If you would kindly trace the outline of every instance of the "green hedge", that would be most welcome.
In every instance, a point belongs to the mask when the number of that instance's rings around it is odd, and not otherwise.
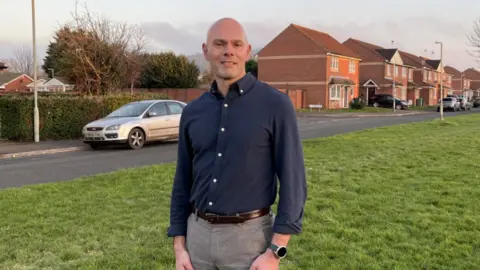
[[[146,93],[137,95],[124,94],[104,96],[70,96],[66,95],[42,96],[38,96],[38,103],[40,118],[40,136],[41,140],[53,140],[76,139],[81,138],[81,130],[87,123],[105,116],[112,111],[129,102],[133,101],[149,99],[169,99],[165,94]],[[33,120],[33,116],[34,100],[32,96],[0,96],[0,139],[20,141],[30,141],[34,139]]]

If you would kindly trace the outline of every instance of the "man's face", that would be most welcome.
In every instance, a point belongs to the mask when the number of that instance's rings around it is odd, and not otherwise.
[[[247,41],[242,28],[238,25],[231,22],[226,22],[214,26],[209,33],[207,40],[207,43],[203,44],[203,50],[205,58],[210,62],[211,70],[217,78],[225,80],[236,80],[242,77],[245,73],[245,63],[250,58],[251,46]]]

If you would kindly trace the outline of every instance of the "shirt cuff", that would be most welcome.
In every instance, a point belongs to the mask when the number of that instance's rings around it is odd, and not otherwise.
[[[171,225],[168,229],[167,235],[170,237],[181,236],[186,236],[187,232],[187,226],[185,225]]]
[[[279,223],[275,222],[273,226],[273,232],[276,233],[290,235],[298,234],[301,233],[302,229],[302,225],[298,223]]]

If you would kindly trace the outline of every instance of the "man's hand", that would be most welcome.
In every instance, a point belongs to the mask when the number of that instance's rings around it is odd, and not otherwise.
[[[194,269],[191,263],[190,257],[187,251],[185,250],[177,250],[179,251],[175,251],[176,265],[176,270],[194,270]]]
[[[279,268],[280,259],[276,257],[272,250],[268,249],[254,261],[250,268],[250,270],[278,270]]]

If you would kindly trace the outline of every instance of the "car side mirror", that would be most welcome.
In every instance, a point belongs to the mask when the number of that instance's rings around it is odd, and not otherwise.
[[[153,111],[152,111],[148,113],[148,116],[151,117],[157,116],[157,113]]]

